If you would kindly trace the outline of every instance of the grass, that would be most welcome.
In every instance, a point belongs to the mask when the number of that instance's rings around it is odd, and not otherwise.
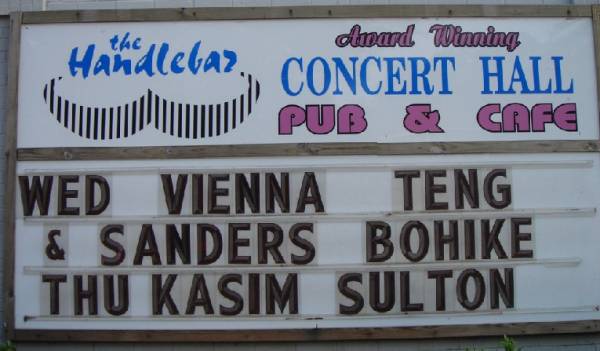
[[[500,341],[500,345],[503,347],[505,351],[520,351],[521,349],[522,348],[518,348],[516,343],[514,339],[504,335],[502,340]],[[480,348],[466,348],[465,351],[484,351],[484,349]]]

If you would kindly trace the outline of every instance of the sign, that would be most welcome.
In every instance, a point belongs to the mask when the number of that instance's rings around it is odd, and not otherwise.
[[[599,315],[597,241],[600,163],[596,152],[599,128],[592,20],[585,16],[573,18],[368,18],[357,13],[347,18],[160,22],[44,23],[34,16],[19,25],[20,41],[15,172],[9,181],[14,199],[14,329],[21,340],[51,339],[61,335],[80,340],[100,339],[112,332],[137,341],[154,331],[153,340],[214,340],[303,339],[324,332],[322,339],[410,337],[495,334],[489,326],[514,326],[525,332],[590,331]],[[288,150],[297,143],[328,146],[329,154],[312,156]],[[395,151],[416,143],[430,151],[420,156]],[[502,144],[526,149],[504,154]],[[180,331],[194,331],[192,339],[181,336]],[[231,153],[208,154],[216,147]]]
[[[20,90],[31,93],[20,97],[18,147],[81,147],[258,144],[262,143],[361,142],[394,143],[436,141],[566,140],[598,139],[597,104],[592,27],[590,18],[541,18],[524,20],[520,18],[433,19],[350,19],[323,20],[235,21],[206,21],[178,23],[162,22],[33,25],[23,28]]]

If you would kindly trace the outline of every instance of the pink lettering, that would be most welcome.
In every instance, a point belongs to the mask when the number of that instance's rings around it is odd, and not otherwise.
[[[367,122],[365,118],[365,113],[362,107],[358,105],[344,105],[339,109],[338,114],[338,134],[357,134],[361,133],[366,130],[367,126]]]
[[[306,117],[305,110],[299,106],[295,105],[288,105],[281,109],[279,115],[279,134],[292,134],[292,128],[304,124]]]
[[[477,115],[477,120],[480,126],[485,130],[492,132],[502,132],[502,124],[492,120],[492,115],[500,112],[500,104],[489,104],[482,107],[479,111]]]
[[[477,120],[482,129],[491,132],[545,132],[547,124],[553,124],[563,130],[570,132],[578,131],[577,122],[576,103],[570,103],[562,104],[553,109],[552,103],[543,103],[535,104],[531,109],[524,105],[519,103],[510,103],[501,109],[499,104],[489,104],[481,107],[477,114]],[[501,112],[501,122],[492,121],[492,116]]]
[[[288,105],[282,108],[279,113],[279,135],[288,135],[293,134],[294,129],[305,124],[305,128],[310,132],[318,135],[329,134],[334,130],[337,122],[337,134],[359,134],[365,131],[368,124],[365,115],[365,111],[361,106],[353,104],[342,105],[337,111],[335,105],[307,105],[303,108],[296,105]]]

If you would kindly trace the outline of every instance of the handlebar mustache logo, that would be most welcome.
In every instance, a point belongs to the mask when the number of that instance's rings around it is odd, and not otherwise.
[[[44,85],[43,96],[50,113],[57,123],[74,134],[90,140],[112,140],[128,138],[141,132],[145,129],[152,127],[163,133],[174,137],[195,140],[215,137],[226,134],[237,128],[241,124],[251,115],[260,95],[260,83],[252,75],[243,72],[239,74],[247,80],[247,88],[238,96],[229,100],[214,104],[203,104],[187,102],[178,102],[166,99],[148,88],[145,94],[126,104],[115,106],[87,106],[78,104],[59,94],[57,89],[62,77],[54,78]]]

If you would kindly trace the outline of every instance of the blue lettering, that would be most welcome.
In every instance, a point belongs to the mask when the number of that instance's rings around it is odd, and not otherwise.
[[[141,72],[146,72],[146,74],[150,77],[154,76],[152,60],[154,54],[155,48],[155,44],[151,44],[148,51],[137,63],[135,69],[135,73],[138,74]]]
[[[202,64],[203,59],[201,58],[197,59],[198,53],[201,44],[200,40],[193,45],[193,46],[190,52],[190,54],[188,60],[188,67],[193,74],[197,74]]]
[[[108,38],[109,48],[106,53],[96,52],[96,44],[91,44],[84,50],[80,47],[75,47],[71,49],[68,65],[71,76],[76,76],[80,73],[84,79],[91,75],[105,74],[107,76],[117,73],[122,73],[126,76],[133,74],[147,74],[150,78],[158,73],[164,76],[170,73],[178,74],[185,73],[187,69],[193,74],[197,74],[202,70],[206,72],[213,71],[217,73],[232,71],[237,62],[237,55],[235,51],[229,50],[218,51],[213,50],[205,57],[200,57],[201,41],[196,41],[188,51],[180,51],[171,53],[169,43],[165,42],[159,43],[153,43],[145,47],[141,37],[132,36],[130,32],[122,34],[114,34]],[[136,55],[130,59],[128,55]],[[224,59],[222,68],[222,54]]]
[[[108,76],[110,76],[110,59],[107,55],[103,54],[101,55],[100,55],[94,67],[94,69],[93,74],[96,75],[101,72],[103,72]]]
[[[141,38],[136,38],[133,43],[132,46],[133,49],[136,50],[137,50],[141,49]]]
[[[371,56],[369,56],[363,61],[361,65],[360,72],[361,85],[363,89],[367,94],[372,95],[378,94],[381,89],[382,85],[381,79],[376,89],[377,90],[373,90],[368,86],[367,79],[367,66],[370,61],[375,61],[378,71],[381,72],[381,63],[380,58]]]
[[[168,73],[164,68],[164,64],[167,52],[169,51],[169,44],[167,43],[162,43],[157,56],[157,69],[159,73],[163,75],[167,75]]]
[[[493,57],[494,62],[495,61],[497,69],[495,73],[490,70],[489,62],[492,57],[479,57],[480,61],[482,62],[483,86],[482,94],[504,94],[509,93],[504,90],[503,83],[503,71],[502,64],[505,58],[503,57]],[[490,83],[491,78],[496,78],[497,82],[497,89],[498,90],[494,91],[490,88],[491,82]]]
[[[561,67],[561,61],[565,58],[561,56],[554,56],[550,58],[553,60],[555,73],[556,88],[553,93],[559,94],[563,94],[567,93],[570,94],[574,92],[574,83],[573,79],[570,80],[570,84],[569,88],[565,90],[563,87]]]
[[[303,71],[303,67],[302,58],[290,57],[284,63],[282,67],[281,76],[281,80],[282,86],[284,90],[288,95],[292,96],[296,96],[300,94],[303,88],[304,84],[305,83],[301,82],[299,88],[294,91],[290,88],[289,81],[289,67],[292,62],[298,63],[299,68],[299,72],[302,73]]]
[[[512,84],[519,83],[521,86],[522,93],[529,93],[530,91],[528,87],[527,80],[524,73],[520,60],[519,56],[516,55],[510,85],[507,93],[514,94],[515,91]]]
[[[427,59],[423,57],[410,57],[409,60],[411,64],[411,83],[412,87],[410,93],[412,94],[419,95],[422,93],[419,89],[419,77],[423,84],[423,92],[427,95],[431,95],[433,92],[433,88],[430,84],[427,76],[431,69],[431,65]],[[419,71],[418,67],[419,62],[423,62],[423,69]]]
[[[128,39],[131,33],[127,32],[126,33],[121,41],[120,46],[120,51],[122,51],[125,49],[130,49],[130,43]]]
[[[233,67],[237,62],[237,54],[233,51],[227,50],[223,50],[223,55],[228,61],[224,69],[224,72],[230,72],[233,68]]]
[[[184,71],[184,67],[180,66],[179,63],[184,57],[185,56],[183,52],[178,52],[173,58],[170,65],[170,68],[173,73],[178,74],[182,73]]]
[[[117,53],[114,57],[113,70],[115,73],[122,69],[124,73],[126,76],[131,75],[132,69],[132,61],[129,59],[123,59],[121,55]]]
[[[206,72],[210,70],[210,69],[214,69],[216,72],[220,72],[220,57],[219,53],[215,51],[211,51],[207,58],[206,59],[204,67],[204,72]]]
[[[385,91],[385,95],[395,95],[406,94],[406,81],[401,79],[400,70],[405,71],[405,62],[404,57],[387,57],[383,59],[386,61],[387,71],[387,90]],[[399,84],[402,83],[402,84],[399,90],[395,90],[395,84]],[[394,63],[398,63],[398,66],[395,66]]]
[[[119,39],[117,34],[116,34],[109,40],[111,48],[111,49],[116,51],[117,50],[117,46]]]
[[[314,57],[309,63],[307,67],[307,85],[309,89],[314,95],[319,96],[323,95],[328,89],[331,81],[331,72],[327,63],[324,58],[320,57]],[[314,67],[316,62],[320,62],[323,67],[323,87],[321,91],[317,91],[315,86],[314,75]]]
[[[455,57],[434,57],[433,61],[434,63],[434,71],[436,71],[438,62],[441,64],[441,69],[442,89],[438,92],[440,95],[445,94],[453,94],[449,87],[448,70],[448,63],[451,63],[453,71],[455,71]]]
[[[91,65],[93,55],[95,48],[95,44],[90,44],[87,49],[82,59],[80,60],[77,59],[78,48],[73,48],[71,52],[70,58],[68,63],[71,75],[76,76],[78,67],[81,71],[81,72],[84,79],[88,77]]]
[[[348,69],[345,65],[343,61],[340,57],[333,57],[332,59],[335,64],[336,74],[336,88],[333,92],[334,95],[342,95],[342,92],[339,87],[339,73],[341,72],[348,86],[351,90],[354,95],[356,94],[356,63],[359,57],[350,57],[349,59],[352,63],[352,73],[350,73]]]
[[[540,94],[541,93],[551,93],[552,87],[552,81],[553,80],[549,79],[547,88],[543,90],[541,90],[539,61],[540,63],[541,57],[539,56],[531,56],[530,59],[532,63],[533,67],[533,78],[534,88],[530,93]]]

